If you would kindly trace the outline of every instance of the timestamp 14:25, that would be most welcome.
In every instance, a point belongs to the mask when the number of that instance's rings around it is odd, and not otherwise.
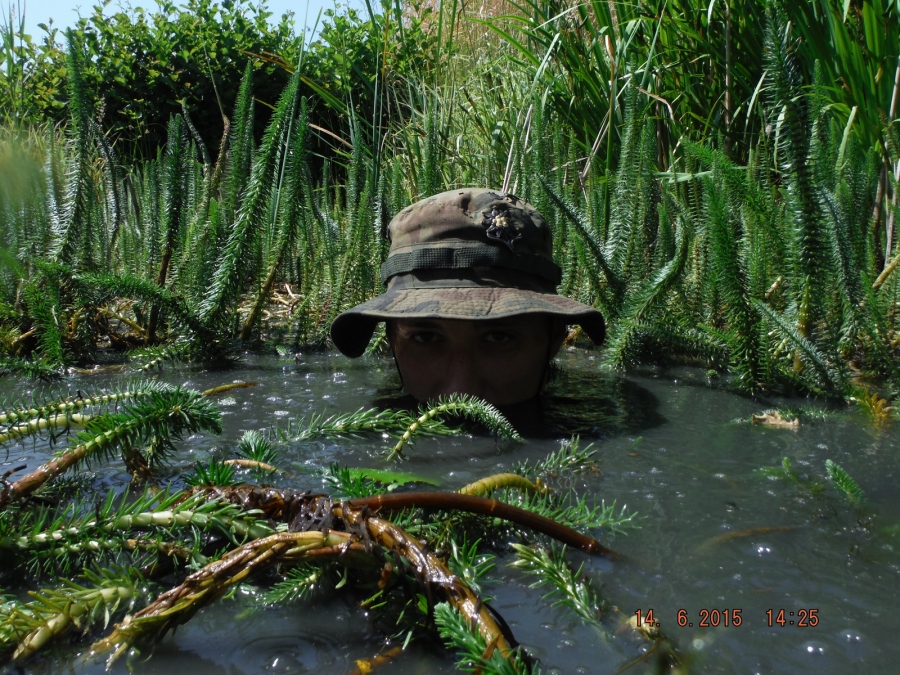
[[[813,608],[809,609],[800,609],[795,612],[791,611],[786,613],[784,609],[775,610],[771,609],[766,611],[768,627],[772,627],[776,625],[784,627],[785,625],[803,627],[814,627],[818,625],[819,619],[817,615],[818,609]],[[796,616],[796,619],[792,618]]]

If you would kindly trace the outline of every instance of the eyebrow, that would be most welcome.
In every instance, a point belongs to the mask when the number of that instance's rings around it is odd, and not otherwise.
[[[406,327],[420,329],[424,328],[428,328],[432,329],[438,327],[439,324],[435,321],[430,319],[407,319],[405,321]]]

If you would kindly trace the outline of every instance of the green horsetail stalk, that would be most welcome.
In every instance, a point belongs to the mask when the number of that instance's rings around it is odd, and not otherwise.
[[[543,493],[547,490],[539,478],[535,484],[523,476],[513,473],[502,473],[493,475],[469,484],[458,490],[458,494],[481,496],[486,496],[497,490],[510,489],[516,489],[525,492]]]
[[[20,426],[36,421],[43,421],[70,416],[76,411],[92,406],[119,403],[144,397],[160,391],[171,391],[173,387],[165,383],[150,381],[130,383],[122,390],[104,394],[86,395],[80,391],[78,395],[60,398],[40,405],[33,405],[29,407],[22,403],[6,403],[6,411],[0,411],[0,425],[16,424]],[[14,438],[23,434],[19,433],[9,438]],[[5,433],[12,433],[11,428]],[[0,438],[0,443],[7,439]]]
[[[89,550],[123,548],[123,540],[100,541],[100,535],[126,533],[136,530],[184,528],[195,528],[199,530],[217,530],[223,532],[233,541],[262,538],[275,532],[260,516],[260,510],[244,510],[238,506],[215,499],[210,500],[204,495],[194,495],[185,499],[185,492],[165,493],[146,493],[130,504],[127,493],[118,500],[115,492],[111,490],[103,506],[83,517],[70,517],[70,513],[80,513],[85,510],[78,505],[66,510],[65,514],[45,526],[45,513],[21,516],[9,529],[18,532],[31,531],[25,534],[0,536],[0,549],[15,549],[38,552],[50,548],[49,553],[71,554]]]
[[[0,444],[25,436],[36,434],[42,431],[61,428],[68,428],[72,426],[85,427],[92,417],[79,414],[61,414],[50,417],[33,419],[10,428],[0,434]]]
[[[494,434],[506,439],[520,441],[521,437],[504,416],[492,405],[476,397],[465,394],[453,394],[448,397],[440,397],[436,403],[430,409],[420,408],[420,416],[412,422],[400,438],[388,456],[389,460],[398,458],[401,454],[404,446],[408,444],[421,427],[436,417],[449,414],[463,416],[474,422],[483,424]]]
[[[61,588],[31,592],[33,600],[27,603],[14,603],[9,610],[0,610],[0,647],[4,647],[9,637],[11,643],[17,645],[12,657],[12,661],[23,661],[51,641],[73,627],[85,630],[96,624],[108,625],[111,615],[124,609],[130,609],[141,598],[147,594],[148,589],[138,571],[114,568],[95,572],[85,569],[84,576],[91,586],[83,586],[67,580]]]
[[[101,415],[92,419],[86,430],[76,436],[78,443],[28,475],[9,486],[0,495],[0,509],[4,508],[13,500],[27,496],[49,481],[82,462],[103,453],[109,455],[118,447],[124,448],[138,446],[155,438],[159,440],[157,447],[164,448],[174,439],[186,432],[208,431],[221,432],[221,415],[213,403],[195,391],[180,388],[156,391],[133,405],[125,408],[125,413],[113,415]]]

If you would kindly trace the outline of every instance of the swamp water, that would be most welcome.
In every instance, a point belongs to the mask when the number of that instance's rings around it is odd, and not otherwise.
[[[662,631],[686,654],[693,673],[846,673],[861,666],[871,672],[898,672],[897,607],[900,584],[900,432],[879,432],[855,410],[843,410],[835,417],[804,422],[797,431],[759,427],[735,421],[772,406],[799,402],[753,401],[710,386],[700,371],[679,370],[624,377],[600,371],[592,354],[571,350],[560,358],[562,370],[551,391],[537,437],[516,445],[470,435],[418,440],[404,451],[407,458],[397,469],[433,479],[446,491],[556,450],[572,429],[582,432],[582,447],[593,441],[601,470],[577,476],[577,493],[623,505],[640,515],[640,528],[614,537],[595,532],[602,543],[630,557],[633,563],[612,563],[570,551],[569,560],[591,578],[599,595],[626,617],[651,610]],[[353,670],[355,659],[370,658],[383,648],[384,636],[371,628],[355,594],[337,592],[303,605],[252,612],[254,597],[240,594],[207,607],[163,641],[149,661],[132,663],[135,673],[293,673],[342,674]],[[201,390],[233,381],[258,381],[261,385],[217,396],[225,429],[221,437],[193,436],[178,443],[178,455],[160,477],[162,484],[234,446],[244,429],[260,429],[317,413],[333,414],[371,406],[397,379],[390,359],[371,357],[353,361],[333,354],[314,354],[298,360],[252,357],[229,371],[166,370],[158,378]],[[647,645],[625,631],[605,636],[581,623],[569,609],[552,605],[524,574],[508,566],[514,556],[501,553],[484,589],[519,641],[552,673],[615,673],[639,657]],[[283,486],[323,489],[311,470],[336,462],[353,467],[387,468],[382,457],[393,441],[374,436],[306,442],[285,448],[280,465],[294,472]],[[867,494],[868,511],[855,509],[828,484],[818,496],[790,481],[764,475],[760,467],[778,467],[786,456],[799,476],[827,484],[825,462],[829,458],[844,468]],[[81,662],[76,654],[88,644],[83,640],[35,658],[13,673],[102,673],[102,664]],[[397,661],[376,673],[452,673],[453,660],[425,646],[414,646]],[[0,472],[27,461],[30,470],[47,459],[49,449],[28,443],[0,456]],[[93,466],[100,491],[124,486],[129,476],[116,463]],[[4,381],[5,396],[26,396],[34,385]],[[71,390],[104,385],[98,377],[82,377],[66,383]],[[700,627],[701,620],[716,623],[712,610],[729,613],[729,627]],[[626,672],[648,672],[650,660],[640,662]],[[799,619],[817,617],[816,626],[797,626]],[[128,672],[123,658],[112,672]],[[733,625],[734,610],[740,610],[741,625]],[[775,622],[783,608],[785,625]]]

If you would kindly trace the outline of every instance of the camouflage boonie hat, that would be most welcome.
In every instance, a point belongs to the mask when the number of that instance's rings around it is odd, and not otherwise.
[[[580,325],[596,344],[600,344],[606,335],[603,317],[596,309],[557,294],[555,290],[561,279],[561,269],[553,262],[551,232],[541,214],[531,205],[513,195],[485,189],[460,189],[445,192],[417,202],[398,213],[389,224],[390,252],[381,270],[382,281],[387,287],[383,294],[340,314],[331,325],[331,338],[339,350],[347,356],[356,357],[363,353],[378,323],[387,319],[440,319],[485,320],[528,314],[552,315]]]

